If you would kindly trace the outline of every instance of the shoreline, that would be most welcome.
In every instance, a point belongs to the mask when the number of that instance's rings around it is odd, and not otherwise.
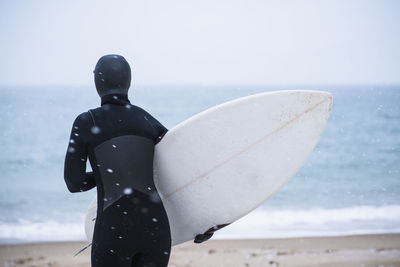
[[[210,240],[202,244],[196,244],[189,242],[176,246],[172,248],[169,266],[174,267],[221,266],[305,266],[319,266],[323,267],[338,266],[362,266],[366,267],[387,266],[400,267],[400,234],[372,234],[368,235],[337,236],[333,237],[316,237],[269,239],[240,239]],[[41,242],[17,244],[6,244],[0,245],[0,267],[28,266],[33,267],[64,267],[71,266],[90,267],[90,248],[84,251],[79,256],[73,257],[76,252],[87,244],[83,241],[56,241],[54,242]]]

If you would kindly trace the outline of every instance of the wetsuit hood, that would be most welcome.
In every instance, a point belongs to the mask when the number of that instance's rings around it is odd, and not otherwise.
[[[127,94],[130,86],[131,80],[131,70],[129,64],[123,56],[117,55],[106,55],[101,57],[97,63],[94,72],[94,79],[97,91],[100,97],[110,94]]]

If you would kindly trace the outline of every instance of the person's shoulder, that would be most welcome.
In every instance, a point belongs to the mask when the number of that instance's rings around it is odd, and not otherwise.
[[[74,122],[74,124],[78,124],[82,125],[83,124],[87,124],[91,122],[92,120],[92,115],[90,113],[90,109],[89,111],[83,112],[77,116]]]
[[[147,115],[148,114],[149,114],[146,110],[140,107],[135,105],[129,104],[129,107],[128,105],[125,107],[133,111]]]
[[[76,120],[78,120],[85,121],[90,119],[91,118],[90,111],[85,111],[87,112],[83,112],[79,114],[76,118]]]

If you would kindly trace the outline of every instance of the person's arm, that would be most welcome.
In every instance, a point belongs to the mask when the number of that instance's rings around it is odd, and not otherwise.
[[[64,172],[64,179],[69,191],[73,193],[76,192],[81,192],[89,190],[96,186],[96,183],[92,172],[86,172],[87,150],[87,145],[84,137],[87,132],[90,121],[88,114],[84,113],[76,118],[72,127],[69,143],[65,159]]]
[[[150,120],[149,122],[155,131],[157,136],[155,140],[155,144],[159,143],[167,132],[168,132],[168,129],[164,126],[156,119],[154,117],[147,113],[146,117],[148,116]]]
[[[168,129],[164,126],[157,120],[155,120],[156,124],[156,128],[158,131],[158,136],[155,142],[156,142],[156,144],[160,142],[164,136],[168,131]]]

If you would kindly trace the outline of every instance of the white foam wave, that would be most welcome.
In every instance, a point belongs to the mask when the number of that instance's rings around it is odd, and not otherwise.
[[[0,243],[16,243],[25,242],[48,241],[69,241],[86,240],[84,230],[83,223],[78,223],[68,222],[68,223],[52,220],[41,222],[32,222],[25,220],[19,220],[19,223],[0,223]]]
[[[371,206],[359,206],[337,209],[322,209],[318,208],[305,210],[285,210],[260,208],[254,211],[215,234],[214,238],[218,239],[269,238],[297,237],[310,236],[330,236],[356,234],[391,233],[400,233],[400,205],[392,205],[379,207]],[[79,218],[79,220],[67,222],[63,221],[49,220],[41,222],[33,222],[25,220],[20,220],[15,223],[0,223],[0,243],[12,243],[46,241],[61,241],[86,240],[82,218],[83,214],[80,214],[74,218]]]
[[[329,236],[359,234],[388,233],[400,233],[400,205],[393,205],[380,207],[370,206],[357,206],[338,209],[322,209],[318,208],[306,210],[288,210],[266,209],[258,209],[232,224],[228,227],[217,232],[216,238],[271,238],[290,237],[313,236]]]

